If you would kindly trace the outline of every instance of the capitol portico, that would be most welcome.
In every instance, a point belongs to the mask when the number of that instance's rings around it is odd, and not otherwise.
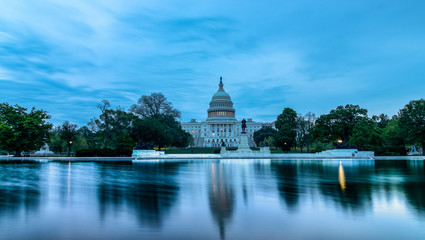
[[[223,143],[228,147],[239,147],[239,142],[240,134],[242,130],[240,121],[235,118],[235,110],[230,95],[224,91],[222,79],[220,76],[219,90],[213,95],[207,111],[208,115],[206,121],[198,122],[194,119],[189,122],[181,123],[183,129],[191,134],[194,140],[194,147],[220,147]],[[255,144],[253,140],[253,133],[263,127],[272,127],[272,123],[265,123],[255,122],[250,118],[248,118],[246,124],[246,131],[249,137],[249,145],[254,148]]]

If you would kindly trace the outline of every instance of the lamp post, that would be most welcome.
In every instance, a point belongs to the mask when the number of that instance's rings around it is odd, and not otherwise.
[[[70,141],[68,142],[67,151],[67,156],[70,157],[70,150],[72,145],[72,141]]]

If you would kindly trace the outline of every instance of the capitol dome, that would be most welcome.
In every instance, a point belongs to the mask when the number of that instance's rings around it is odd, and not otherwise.
[[[218,91],[214,94],[210,103],[210,108],[207,110],[208,114],[208,119],[210,120],[227,118],[225,119],[235,119],[235,110],[233,107],[233,103],[229,94],[225,92],[223,88],[222,77],[220,77],[220,80],[219,87]]]

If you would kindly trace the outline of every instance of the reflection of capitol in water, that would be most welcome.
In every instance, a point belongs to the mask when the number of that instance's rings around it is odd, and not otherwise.
[[[235,206],[235,202],[234,189],[233,190],[231,175],[228,168],[224,168],[223,164],[211,162],[210,182],[208,188],[209,203],[212,215],[214,219],[218,225],[221,239],[224,239],[225,235],[225,227],[232,215]]]
[[[258,174],[270,175],[270,159],[249,159],[233,160],[225,160],[213,161],[206,163],[208,166],[207,184],[208,188],[208,198],[211,215],[217,225],[221,239],[226,239],[226,229],[231,224],[233,216],[237,207],[241,207],[238,203],[248,204],[250,196],[254,199],[254,183],[251,177]],[[268,189],[257,189],[259,193]],[[243,194],[241,196],[237,196],[238,192]]]

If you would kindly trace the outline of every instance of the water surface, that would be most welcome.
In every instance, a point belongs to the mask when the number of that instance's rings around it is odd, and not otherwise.
[[[225,160],[128,163],[0,163],[0,239],[7,239],[422,239],[425,235],[425,178],[423,161],[384,161],[362,160],[327,161]]]

